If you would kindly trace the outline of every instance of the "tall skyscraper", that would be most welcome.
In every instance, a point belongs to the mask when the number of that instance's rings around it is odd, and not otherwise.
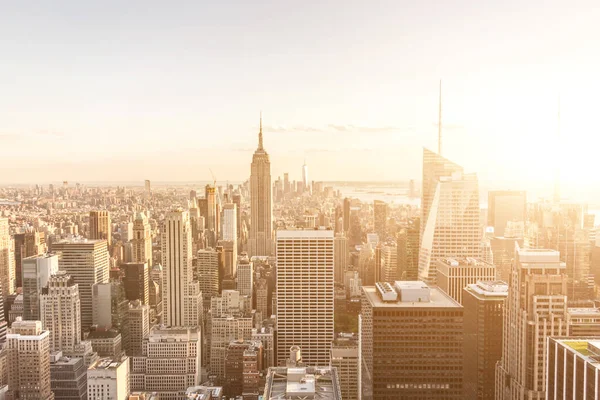
[[[191,229],[188,212],[180,210],[168,212],[162,229],[162,237],[163,291],[163,322],[168,326],[197,326],[200,320],[202,306],[201,295],[198,283],[193,281]]]
[[[241,197],[240,193],[234,193],[232,196],[232,202],[235,204],[236,208],[236,230],[238,239],[241,235],[242,230],[241,205]]]
[[[207,213],[205,221],[206,225],[206,229],[208,232],[208,246],[213,247],[215,246],[218,239],[218,230],[219,230],[217,222],[217,201],[216,188],[210,185],[206,185],[205,190],[205,197],[207,205]]]
[[[136,216],[133,226],[132,255],[132,261],[138,263],[147,263],[150,268],[152,265],[152,239],[151,228],[147,218],[143,212],[139,212]]]
[[[248,296],[252,299],[254,284],[254,269],[253,262],[251,262],[246,254],[242,254],[237,261],[237,289],[242,296]]]
[[[448,177],[457,172],[463,172],[463,168],[432,151],[425,148],[423,150],[423,172],[421,198],[421,237],[430,214],[430,209],[441,177]]]
[[[309,230],[287,231],[279,230],[277,234],[276,256],[277,260],[277,323],[278,363],[283,363],[289,356],[288,350],[295,345],[301,348],[305,363],[309,365],[328,365],[330,344],[334,337],[334,238],[332,230]]]
[[[343,228],[344,232],[348,232],[350,228],[350,213],[351,203],[349,198],[344,198],[343,205]]]
[[[42,329],[41,321],[24,321],[19,318],[11,325],[11,330],[7,337],[6,347],[7,351],[8,371],[8,398],[17,399],[46,400],[54,400],[54,394],[51,390],[50,375],[50,345],[49,332]]]
[[[397,281],[393,284],[386,282],[378,282],[375,287],[363,286],[361,317],[359,317],[359,332],[361,343],[362,371],[361,391],[364,398],[376,400],[391,399],[463,399],[463,307],[439,289],[428,287],[425,283],[418,281]]]
[[[429,283],[435,283],[436,277],[436,261],[442,258],[453,257],[479,257],[481,248],[481,235],[479,219],[480,213],[478,180],[474,174],[467,175],[457,172],[450,177],[440,177],[437,181],[435,192],[432,200],[428,205],[428,213],[422,236],[419,257],[419,278]],[[423,200],[428,200],[424,193]]]
[[[51,276],[45,289],[43,289],[40,300],[41,318],[43,328],[50,332],[50,347],[51,351],[66,351],[73,350],[81,341],[81,307],[78,286],[72,277],[61,270],[58,274]]]
[[[150,197],[151,193],[151,181],[149,180],[145,180],[145,192],[146,196]]]
[[[59,270],[67,272],[79,286],[79,293],[81,304],[81,327],[82,331],[87,331],[92,324],[93,307],[92,304],[92,285],[98,283],[106,283],[109,279],[109,269],[107,244],[106,240],[73,239],[53,243],[52,250],[59,258]]]
[[[40,320],[40,297],[43,288],[47,286],[50,277],[58,272],[58,257],[55,255],[46,254],[44,255],[28,257],[22,260],[22,288],[24,308],[22,317],[26,320]]]
[[[547,360],[547,338],[553,336],[568,336],[567,309],[567,280],[565,263],[560,261],[559,251],[539,249],[520,249],[517,244],[515,248],[515,257],[511,271],[508,295],[505,305],[503,339],[503,356],[496,369],[496,400],[509,400],[544,399],[546,394],[547,377],[544,371]]]
[[[0,286],[5,297],[14,293],[16,289],[16,277],[14,253],[14,243],[10,236],[8,218],[0,218]]]
[[[488,194],[488,209],[487,226],[494,227],[494,236],[499,237],[503,237],[508,222],[526,222],[526,192],[522,191],[490,191]]]
[[[272,255],[272,208],[271,185],[270,162],[269,156],[263,147],[262,118],[260,124],[258,147],[253,156],[251,165],[250,188],[250,199],[251,207],[250,212],[251,220],[248,244],[249,253],[250,257],[255,256],[267,256]]]
[[[496,269],[494,265],[480,259],[472,258],[446,258],[437,261],[437,279],[438,287],[459,303],[463,305],[463,289],[469,285],[477,283],[479,281],[494,281],[496,278]]]
[[[375,274],[383,281],[392,282],[400,278],[398,273],[397,246],[395,242],[388,242],[376,248],[376,258],[378,252],[380,257],[379,264],[380,269],[378,276],[376,270]]]
[[[102,210],[97,210],[95,211],[90,211],[90,223],[89,230],[90,228],[89,238],[93,240],[98,240],[105,239],[109,247],[111,245],[112,235],[112,228],[110,214],[108,211]]]
[[[495,400],[495,367],[502,354],[503,313],[505,300],[508,295],[508,285],[502,281],[480,282],[469,285],[463,289],[465,358],[464,368],[465,378],[465,399],[472,400]]]
[[[387,238],[387,233],[386,229],[388,209],[388,204],[380,200],[374,200],[374,211],[373,222],[374,232],[378,234],[380,240],[384,242]]]

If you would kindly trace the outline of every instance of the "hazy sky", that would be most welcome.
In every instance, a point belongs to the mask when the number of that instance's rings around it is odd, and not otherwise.
[[[597,187],[600,99],[600,9],[597,0],[581,1],[466,1],[462,0],[380,1],[274,1],[72,1],[2,2],[0,10],[0,182],[90,181],[97,180],[210,180],[209,166],[221,181],[247,179],[252,152],[256,148],[259,110],[263,111],[266,150],[271,154],[273,178],[287,171],[298,180],[305,156],[313,179],[394,180],[420,177],[422,146],[437,148],[437,84],[442,77],[444,89],[444,154],[479,175],[482,181],[552,181],[553,162],[561,162],[564,181],[580,183],[591,179]],[[559,156],[554,152],[559,92],[561,97],[562,135]]]

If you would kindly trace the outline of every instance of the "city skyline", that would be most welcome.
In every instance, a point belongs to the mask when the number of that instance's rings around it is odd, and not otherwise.
[[[179,4],[167,8],[151,3],[140,13],[134,4],[110,4],[102,8],[68,2],[51,8],[40,5],[35,14],[20,5],[3,6],[1,30],[9,62],[0,66],[4,99],[0,101],[0,156],[9,162],[0,168],[1,184],[66,179],[72,181],[169,180],[174,170],[182,170],[179,180],[210,179],[209,167],[223,180],[246,180],[247,156],[252,154],[259,110],[265,110],[265,133],[273,163],[272,175],[299,174],[305,157],[315,180],[411,179],[418,175],[420,147],[437,148],[438,81],[443,78],[443,155],[478,173],[481,181],[553,182],[547,171],[560,158],[562,179],[579,184],[599,181],[585,166],[598,140],[588,127],[595,126],[594,111],[599,106],[597,72],[600,62],[594,50],[599,12],[582,1],[579,7],[569,7],[559,2],[540,2],[489,4],[462,1],[457,4],[382,2],[383,13],[356,1],[306,5],[300,10],[269,1],[254,5],[233,1],[217,4]],[[561,157],[553,154],[559,97],[561,104]],[[10,149],[27,144],[27,159]],[[560,24],[563,18],[577,23]]]

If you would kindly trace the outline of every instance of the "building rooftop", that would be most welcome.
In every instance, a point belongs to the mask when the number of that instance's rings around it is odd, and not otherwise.
[[[482,300],[490,300],[505,299],[508,295],[508,284],[503,281],[498,280],[496,281],[479,281],[474,284],[470,284],[464,289],[471,293],[478,298]]]
[[[336,368],[324,367],[270,367],[266,378],[265,393],[264,400],[281,399],[295,400],[310,399],[318,400],[323,399],[341,400],[341,395]]]
[[[384,301],[379,295],[378,291],[375,286],[363,286],[363,291],[367,300],[375,308],[462,308],[462,306],[452,298],[437,288],[431,288],[421,281],[395,281],[393,287],[399,295],[397,301]]]
[[[223,395],[223,388],[219,386],[195,386],[189,387],[186,391],[186,399],[191,400],[203,400],[220,399]]]
[[[479,267],[486,267],[495,268],[494,264],[484,261],[483,259],[471,257],[464,257],[460,258],[456,257],[446,258],[438,260],[438,262],[450,267],[464,267],[468,266]]]
[[[304,230],[279,230],[276,232],[277,236],[277,239],[282,238],[333,238],[334,234],[332,230],[318,229],[308,229]]]
[[[120,365],[129,361],[128,357],[124,357],[120,360],[109,357],[104,358],[100,358],[87,369],[89,370],[106,370],[115,369],[119,367]]]
[[[591,337],[587,338],[553,338],[557,342],[563,345],[568,349],[591,364],[595,364],[596,368],[600,368],[600,337]]]

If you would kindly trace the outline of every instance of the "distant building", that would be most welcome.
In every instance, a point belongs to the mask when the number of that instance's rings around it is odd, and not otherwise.
[[[94,211],[90,211],[89,220],[89,239],[96,240],[106,240],[110,248],[112,241],[112,230],[110,214],[108,211],[101,211],[98,210]]]
[[[22,289],[24,306],[23,317],[26,320],[40,320],[40,296],[43,288],[47,286],[50,276],[58,272],[58,259],[57,255],[45,254],[22,259]]]
[[[467,285],[463,290],[462,303],[464,307],[464,335],[465,357],[464,370],[465,400],[493,400],[495,396],[495,367],[502,355],[503,310],[505,301],[508,295],[508,284],[501,281],[484,282],[480,281],[476,283]]]
[[[488,209],[487,226],[494,227],[494,236],[499,237],[505,236],[505,230],[508,222],[526,222],[526,191],[490,191],[488,194]]]
[[[375,287],[363,287],[362,304],[362,312],[359,318],[359,332],[361,343],[361,357],[363,366],[361,384],[362,397],[375,400],[424,398],[431,399],[463,399],[463,321],[464,311],[461,305],[441,290],[428,287],[425,283],[418,281],[398,281],[394,283],[378,282]]]
[[[81,327],[82,331],[87,331],[92,324],[93,307],[92,302],[92,285],[99,283],[106,283],[109,279],[109,258],[106,240],[96,240],[74,239],[70,240],[60,241],[52,244],[52,251],[59,257],[59,270],[67,272],[79,286],[79,293],[81,304]]]
[[[420,218],[417,217],[409,221],[408,226],[402,227],[397,234],[397,244],[398,272],[400,280],[410,280],[414,281],[418,280],[419,249],[420,247]]]
[[[494,265],[480,259],[472,258],[445,258],[437,261],[436,266],[438,287],[449,295],[460,304],[463,304],[463,292],[466,287],[479,281],[494,281],[496,278],[496,269]]]
[[[122,270],[124,270],[125,274],[123,281],[126,297],[128,301],[140,300],[144,304],[149,305],[149,272],[147,263],[132,262],[130,263],[125,263],[121,265]]]
[[[373,224],[374,230],[379,236],[380,240],[385,241],[387,237],[387,231],[386,227],[387,221],[388,207],[387,203],[380,200],[375,200],[373,207],[374,211]]]
[[[336,283],[342,283],[344,278],[344,274],[347,268],[348,251],[348,241],[343,232],[339,232],[341,233],[336,233],[334,240],[334,278]]]
[[[130,392],[130,381],[129,360],[126,356],[120,359],[106,358],[101,358],[88,368],[87,375],[88,400],[104,400],[108,399],[121,400],[127,400]]]
[[[144,213],[141,212],[136,215],[133,226],[132,253],[132,261],[136,263],[147,263],[148,267],[153,266],[152,249],[152,237],[151,228],[148,219]]]

